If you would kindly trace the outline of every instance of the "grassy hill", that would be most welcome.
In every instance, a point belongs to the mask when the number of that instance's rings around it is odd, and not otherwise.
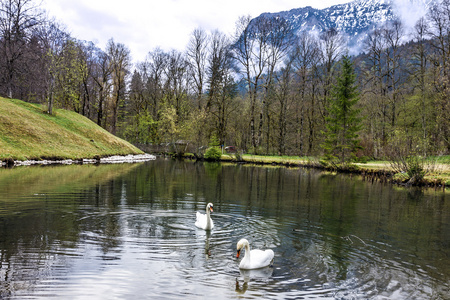
[[[53,115],[47,114],[41,105],[28,103],[14,99],[0,98],[0,160],[9,159],[19,160],[40,159],[75,159],[90,158],[116,155],[139,154],[144,153],[129,143],[111,134],[87,118],[71,111],[56,109]]]

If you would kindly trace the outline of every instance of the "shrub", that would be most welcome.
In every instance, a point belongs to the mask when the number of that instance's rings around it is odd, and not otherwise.
[[[434,161],[430,161],[428,162],[423,158],[419,156],[399,156],[395,159],[391,159],[390,163],[393,170],[397,173],[401,173],[405,175],[407,185],[420,185],[423,181],[424,177],[428,174],[430,170],[434,169],[435,165]]]
[[[211,161],[216,161],[220,160],[222,154],[220,149],[216,147],[211,147],[207,149],[204,156],[205,159]]]

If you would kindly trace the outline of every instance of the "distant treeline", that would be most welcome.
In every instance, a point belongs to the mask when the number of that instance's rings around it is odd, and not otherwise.
[[[176,50],[167,52],[157,48],[150,51],[145,61],[133,65],[129,47],[110,39],[105,49],[99,49],[94,43],[75,40],[60,23],[48,19],[35,0],[0,0],[0,95],[44,104],[51,115],[53,107],[73,110],[91,119],[111,132],[132,142],[142,144],[190,143],[196,149],[213,144],[234,146],[238,149],[259,154],[322,156],[330,104],[335,101],[332,87],[336,87],[340,60],[347,53],[345,37],[332,28],[319,34],[309,33],[294,35],[289,24],[282,19],[241,17],[237,20],[235,34],[231,37],[219,31],[207,32],[200,28],[194,31],[184,53]],[[394,154],[435,155],[450,154],[450,0],[444,0],[430,10],[426,17],[418,21],[411,34],[400,22],[393,22],[373,30],[364,42],[362,54],[351,58],[357,75],[358,107],[361,126],[358,133],[361,147],[357,156],[381,158]]]

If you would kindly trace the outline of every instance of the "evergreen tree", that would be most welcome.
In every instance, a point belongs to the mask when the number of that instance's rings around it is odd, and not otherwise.
[[[327,106],[326,129],[323,133],[326,137],[322,146],[324,150],[326,160],[338,160],[341,162],[347,162],[355,158],[357,150],[361,148],[357,133],[360,129],[361,120],[358,116],[360,110],[355,108],[355,104],[358,102],[359,98],[356,85],[356,77],[352,63],[347,55],[344,55],[340,63],[340,71],[336,83],[333,87],[331,96]]]

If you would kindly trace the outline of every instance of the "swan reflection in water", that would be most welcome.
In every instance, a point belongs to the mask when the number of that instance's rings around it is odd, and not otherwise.
[[[215,246],[211,245],[211,241],[212,231],[210,230],[196,230],[195,233],[197,240],[204,240],[204,250],[205,258],[208,259],[210,258],[212,254],[211,252],[211,248]]]
[[[247,270],[243,269],[240,269],[240,274],[243,279],[242,287],[239,281],[239,278],[236,278],[236,286],[235,291],[239,294],[243,294],[247,291],[250,280],[265,280],[269,279],[272,275],[273,271],[273,267],[264,267],[266,268],[254,269]]]
[[[211,231],[207,230],[209,231],[205,231],[206,235],[205,242],[205,255],[206,259],[209,259],[211,256],[210,243]]]

